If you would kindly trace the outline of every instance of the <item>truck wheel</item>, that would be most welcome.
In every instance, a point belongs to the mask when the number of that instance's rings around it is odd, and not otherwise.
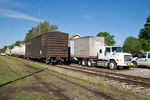
[[[137,62],[134,61],[133,64],[133,68],[137,68]]]
[[[88,60],[87,65],[88,67],[92,67],[93,65],[92,60]]]
[[[86,66],[87,64],[87,62],[84,58],[81,63],[82,63],[82,66]]]
[[[109,68],[109,69],[113,70],[117,69],[117,65],[115,61],[110,61]]]

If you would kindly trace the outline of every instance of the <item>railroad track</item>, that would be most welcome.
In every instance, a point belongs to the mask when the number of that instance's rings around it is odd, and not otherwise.
[[[113,72],[115,71],[111,71],[105,70],[106,71],[102,70],[100,69],[102,68],[90,68],[77,65],[71,65],[69,66],[82,69],[94,71],[102,73],[106,75],[112,75],[120,77],[124,77],[129,79],[132,80],[140,81],[148,83],[150,83],[150,79],[147,78],[134,76],[128,75],[117,73]]]
[[[94,68],[82,67],[79,65],[54,65],[54,67],[57,67],[69,70],[74,71],[85,73],[92,75],[94,75],[106,78],[110,80],[113,80],[125,83],[128,85],[132,85],[140,87],[149,88],[150,88],[150,79],[146,78],[145,78],[134,76],[122,74],[117,73],[108,71],[100,70],[100,68]],[[46,65],[45,63],[39,62],[38,63],[44,64]],[[32,60],[29,61],[38,62]],[[25,58],[24,60],[26,60]]]
[[[128,85],[132,85],[145,88],[150,88],[150,79],[139,77],[127,75],[115,73],[112,72],[102,71],[90,68],[82,67],[73,66],[71,65],[72,66],[64,65],[56,65],[57,67],[69,70],[74,71],[80,72],[92,75],[94,75],[106,78],[110,80],[113,80],[118,81],[124,83],[126,83]]]

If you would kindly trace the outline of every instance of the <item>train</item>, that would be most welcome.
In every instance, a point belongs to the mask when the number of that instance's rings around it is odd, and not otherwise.
[[[69,60],[70,55],[68,45],[68,33],[58,32],[46,32],[46,33],[39,35],[33,38],[27,40],[25,43],[20,45],[20,46],[8,47],[6,51],[6,55],[20,57],[28,59],[38,59],[43,61],[48,64],[58,63],[62,64],[63,63],[69,63],[70,58]]]
[[[77,34],[75,34],[71,36],[70,37],[68,33],[58,32],[47,32],[45,33],[37,36],[26,41],[25,44],[21,44],[20,46],[16,46],[12,48],[7,48],[6,53],[8,55],[20,57],[23,57],[27,59],[38,59],[45,62],[47,64],[59,63],[60,64],[68,63],[69,64],[75,61],[83,66],[88,66],[90,67],[95,66],[99,66],[108,67],[108,68],[113,70],[116,69],[121,66],[122,67],[130,68],[131,65],[132,67],[131,59],[132,61],[132,55],[128,53],[123,53],[120,46],[106,46],[104,37],[100,37],[90,36],[82,37],[81,35]]]

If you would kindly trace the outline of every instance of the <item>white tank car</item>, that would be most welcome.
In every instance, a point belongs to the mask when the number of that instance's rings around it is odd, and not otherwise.
[[[7,47],[7,49],[5,53],[7,53],[5,54],[11,56],[11,48],[9,47]]]
[[[11,51],[11,55],[15,56],[24,57],[25,55],[25,44],[20,44],[22,45],[13,47],[13,49]]]

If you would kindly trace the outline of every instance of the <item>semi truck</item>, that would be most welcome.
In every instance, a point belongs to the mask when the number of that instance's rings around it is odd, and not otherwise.
[[[75,39],[70,39],[69,42],[69,46],[71,50],[70,49],[71,54],[70,52],[71,57],[77,59],[80,65],[81,64],[83,66],[90,66],[88,67],[95,66],[101,66],[111,68],[109,69],[114,70],[118,68],[118,67],[122,67],[129,68],[131,65],[132,55],[128,53],[124,53],[122,52],[122,48],[119,46],[106,46],[104,41],[104,37],[100,37],[88,36],[87,37],[83,37]]]

